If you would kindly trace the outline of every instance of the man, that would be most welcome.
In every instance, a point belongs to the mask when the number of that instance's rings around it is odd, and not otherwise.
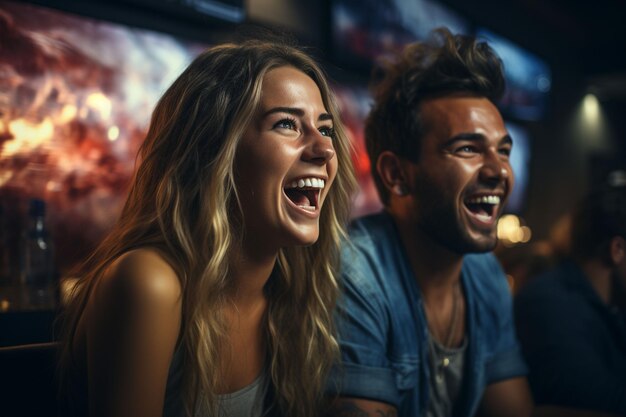
[[[442,30],[430,42],[410,44],[394,63],[388,63],[374,92],[375,103],[366,123],[366,140],[374,177],[385,212],[356,220],[351,229],[351,243],[343,255],[344,294],[338,314],[342,363],[331,380],[330,389],[334,399],[331,416],[471,416],[478,412],[490,416],[528,416],[533,405],[525,376],[526,370],[513,329],[512,304],[507,280],[491,252],[496,244],[496,223],[514,182],[508,157],[513,142],[493,101],[503,92],[504,84],[501,63],[489,45]]]
[[[535,279],[522,290],[515,300],[516,321],[524,352],[530,367],[530,383],[538,403],[589,410],[588,415],[598,415],[598,411],[626,415],[626,324],[625,320],[626,256],[626,185],[609,187],[590,194],[576,210],[572,219],[572,258],[555,269]]]

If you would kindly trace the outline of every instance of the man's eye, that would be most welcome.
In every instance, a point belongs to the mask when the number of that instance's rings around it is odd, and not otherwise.
[[[275,124],[274,127],[275,128],[287,129],[294,130],[296,129],[296,124],[295,120],[291,119],[282,119]]]
[[[475,153],[477,152],[477,148],[473,146],[469,145],[465,145],[456,149],[456,152],[459,153]]]
[[[510,156],[512,148],[501,148],[499,151],[499,153],[505,156]]]
[[[323,127],[319,128],[319,132],[324,136],[330,137],[333,138],[334,136],[334,129],[333,127],[325,126],[327,127]]]

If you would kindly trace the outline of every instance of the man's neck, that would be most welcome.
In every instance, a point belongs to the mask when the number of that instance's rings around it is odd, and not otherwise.
[[[415,224],[407,222],[396,216],[392,216],[398,230],[415,278],[424,298],[436,302],[446,297],[455,287],[460,280],[463,256],[449,249],[434,241]]]

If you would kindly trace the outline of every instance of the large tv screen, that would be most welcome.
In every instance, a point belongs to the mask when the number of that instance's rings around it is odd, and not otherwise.
[[[345,83],[332,85],[341,109],[341,118],[344,123],[353,146],[353,161],[359,188],[354,200],[351,215],[355,217],[378,211],[382,208],[374,182],[371,175],[371,163],[366,150],[364,132],[364,122],[371,108],[372,100],[368,90],[364,85]]]
[[[487,30],[479,29],[476,36],[487,41],[503,61],[507,86],[504,96],[498,104],[503,113],[511,117],[523,120],[534,121],[539,120],[544,116],[548,106],[549,94],[551,87],[551,72],[549,66],[543,60],[506,39]]]
[[[134,168],[136,152],[145,135],[153,108],[164,90],[182,70],[205,46],[191,43],[163,34],[83,17],[29,4],[0,1],[0,203],[3,207],[5,232],[9,241],[15,270],[18,257],[17,248],[30,198],[43,199],[47,204],[47,219],[55,244],[57,264],[62,273],[72,266],[94,248],[116,219],[126,196],[127,187]]]
[[[123,2],[140,4],[143,7],[152,9],[182,17],[186,19],[194,18],[201,20],[205,17],[209,17],[236,23],[244,22],[246,16],[245,11],[244,0],[117,0]]]
[[[454,33],[469,33],[470,29],[468,22],[452,10],[433,0],[334,0],[331,4],[333,51],[333,55],[336,60],[349,66],[368,67],[378,58],[399,49],[404,45],[413,41],[426,39],[433,29],[444,26]]]
[[[526,206],[526,201],[529,178],[529,172],[531,156],[531,149],[530,136],[527,130],[523,127],[515,123],[507,121],[505,124],[508,131],[513,140],[513,147],[510,156],[510,161],[514,174],[515,182],[514,187],[509,197],[505,210],[507,213],[522,214]]]

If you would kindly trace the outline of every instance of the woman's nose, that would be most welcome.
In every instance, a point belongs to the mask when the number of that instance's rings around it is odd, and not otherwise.
[[[310,134],[310,142],[305,150],[303,157],[306,161],[322,165],[328,163],[335,156],[335,152],[333,144],[333,140],[331,137],[322,135],[316,128],[315,131]]]

